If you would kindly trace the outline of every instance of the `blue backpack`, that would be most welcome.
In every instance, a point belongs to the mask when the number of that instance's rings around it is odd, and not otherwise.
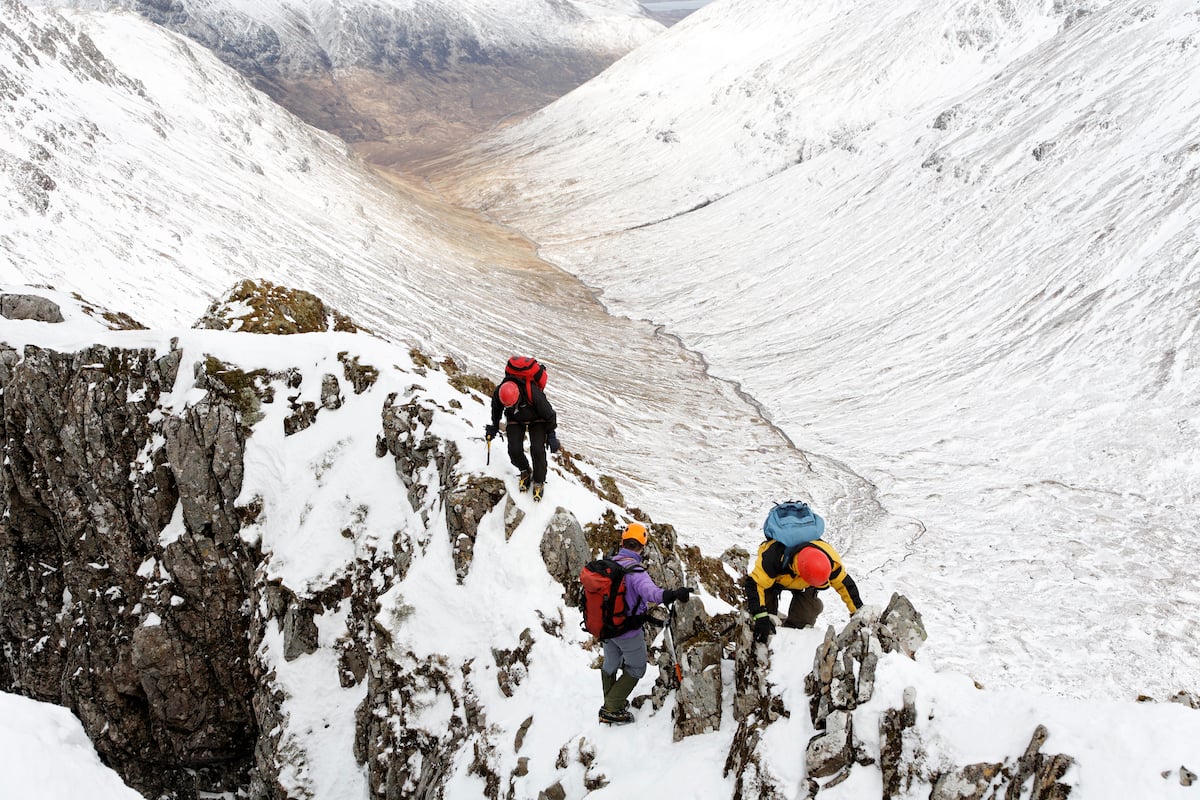
[[[825,524],[824,519],[812,511],[806,503],[798,501],[785,501],[774,506],[768,513],[763,525],[764,534],[767,539],[779,541],[785,545],[785,560],[804,544],[820,538],[824,534]]]

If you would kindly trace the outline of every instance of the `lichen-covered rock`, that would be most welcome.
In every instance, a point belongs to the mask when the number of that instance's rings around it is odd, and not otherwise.
[[[555,512],[544,532],[540,545],[540,551],[548,571],[564,588],[564,603],[569,606],[578,606],[582,598],[582,590],[579,581],[580,572],[589,559],[590,554],[583,530],[575,516],[569,511],[560,507]]]
[[[480,522],[486,514],[493,510],[505,496],[504,482],[496,478],[471,476],[449,491],[445,500],[446,527],[451,541],[457,582],[461,584],[468,573],[473,559],[474,548]]]
[[[251,705],[254,683],[247,655],[246,587],[251,581],[257,556],[239,538],[235,500],[240,492],[243,440],[234,409],[215,395],[177,417],[155,414],[161,395],[172,390],[180,363],[179,354],[95,346],[72,354],[28,347],[19,360],[6,359],[1,398],[4,432],[0,485],[5,509],[0,526],[0,633],[6,665],[4,689],[68,706],[76,713],[100,753],[132,786],[151,796],[193,797],[197,788],[234,790],[246,784],[257,727]],[[163,537],[178,505],[184,529]]]
[[[19,320],[33,320],[50,323],[59,323],[64,321],[61,310],[58,304],[47,298],[37,295],[15,294],[2,294],[0,298],[0,316],[8,319]]]
[[[263,334],[289,334],[334,331],[355,332],[357,328],[347,315],[326,306],[321,299],[307,291],[283,287],[264,280],[258,281],[247,279],[232,287],[226,295],[212,304],[194,327],[205,329],[230,330]]]

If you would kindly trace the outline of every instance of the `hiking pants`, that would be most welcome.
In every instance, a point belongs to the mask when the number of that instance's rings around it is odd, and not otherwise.
[[[823,603],[818,594],[818,590],[810,587],[801,591],[792,591],[792,597],[787,616],[783,623],[784,627],[795,628],[806,628],[814,626],[817,618],[823,609]]]
[[[639,629],[637,637],[607,639],[602,641],[604,656],[602,671],[608,675],[615,677],[618,670],[623,667],[626,674],[635,679],[639,679],[644,676],[647,670],[647,650],[645,637]]]
[[[546,444],[547,438],[546,423],[542,421],[523,423],[510,421],[507,425],[506,432],[510,461],[519,471],[530,471],[530,463],[524,452],[524,441],[528,430],[532,462],[532,483],[545,483],[547,472],[547,461]]]
[[[796,628],[814,627],[817,618],[823,609],[823,602],[818,596],[818,590],[810,587],[802,590],[787,590],[792,595],[787,615],[783,622],[783,627]],[[766,600],[766,609],[773,614],[778,614],[780,596],[785,589],[776,586],[769,589],[764,593]]]

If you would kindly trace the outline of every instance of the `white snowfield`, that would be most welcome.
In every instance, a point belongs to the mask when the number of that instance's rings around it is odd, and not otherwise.
[[[1193,2],[1014,3],[776,2],[726,0],[705,7],[574,93],[481,145],[464,170],[438,181],[447,191],[545,244],[541,254],[601,290],[609,311],[653,322],[703,356],[713,375],[736,383],[826,476],[855,475],[863,481],[827,495],[800,478],[794,490],[832,513],[832,536],[874,600],[899,590],[914,600],[935,633],[927,657],[995,686],[1015,686],[1098,699],[1195,687],[1200,603],[1193,564],[1200,521],[1200,261],[1197,120],[1200,115],[1200,20]]]

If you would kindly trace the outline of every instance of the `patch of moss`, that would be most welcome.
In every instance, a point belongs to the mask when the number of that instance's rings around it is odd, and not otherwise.
[[[496,384],[488,378],[470,373],[463,372],[461,368],[453,358],[446,356],[439,365],[441,370],[447,374],[449,384],[463,394],[469,394],[471,389],[487,397],[489,397],[495,392]]]
[[[327,307],[319,297],[307,291],[280,286],[269,282],[246,279],[234,286],[224,299],[212,304],[199,324],[203,327],[229,329],[239,322],[238,331],[251,333],[283,335],[301,333],[322,332],[330,330],[357,332],[358,328],[346,315]],[[250,309],[231,317],[230,308],[239,306]]]
[[[231,403],[238,412],[241,425],[246,431],[264,417],[260,410],[261,403],[273,401],[273,392],[269,384],[271,379],[270,373],[263,369],[247,372],[207,354],[202,362],[206,388]]]
[[[622,493],[619,489],[614,478],[608,475],[601,475],[599,481],[599,488],[604,498],[617,505],[624,506],[625,500]]]
[[[415,365],[427,369],[435,367],[434,362],[416,347],[410,349],[409,355]]]
[[[724,562],[718,559],[704,556],[697,546],[684,546],[678,549],[680,556],[687,569],[690,576],[694,576],[708,592],[720,598],[731,605],[737,606],[742,599],[736,583],[726,570]]]

